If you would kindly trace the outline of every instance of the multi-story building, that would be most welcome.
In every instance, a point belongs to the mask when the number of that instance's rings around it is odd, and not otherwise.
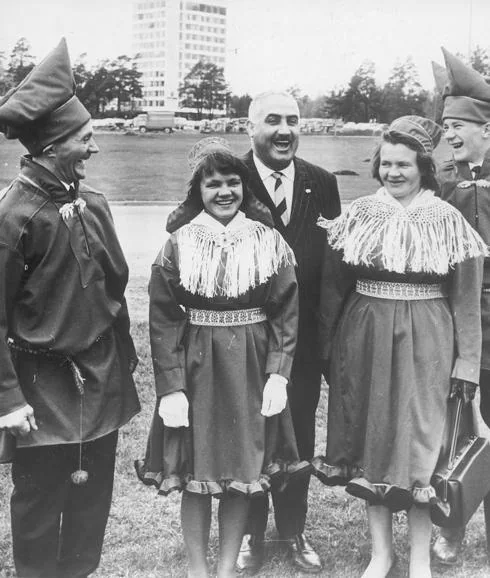
[[[185,76],[200,59],[225,67],[226,53],[227,9],[228,0],[202,0],[198,2],[183,0],[133,0],[133,53],[138,56],[138,68],[142,72],[143,96],[141,106],[145,109],[159,109],[176,110],[178,106],[178,93],[179,85]]]

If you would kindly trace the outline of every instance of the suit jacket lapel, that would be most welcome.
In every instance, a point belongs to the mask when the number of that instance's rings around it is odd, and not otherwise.
[[[250,180],[249,185],[251,190],[260,202],[261,202],[270,210],[274,221],[275,228],[285,237],[287,237],[287,227],[285,227],[274,203],[269,194],[258,172],[253,159],[253,154],[250,150],[245,158],[245,162],[249,169],[250,173]]]
[[[295,175],[293,193],[293,197],[290,221],[288,225],[288,232],[290,240],[293,244],[297,240],[303,227],[307,221],[307,214],[309,210],[311,191],[311,185],[305,181],[304,167],[300,160],[295,158],[294,160],[295,166]]]

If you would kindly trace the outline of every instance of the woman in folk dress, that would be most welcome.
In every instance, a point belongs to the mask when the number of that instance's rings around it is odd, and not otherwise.
[[[310,465],[299,461],[287,400],[286,386],[291,369],[296,340],[298,309],[294,257],[290,248],[273,228],[269,211],[247,191],[248,172],[244,164],[232,154],[225,140],[211,137],[196,144],[190,155],[193,171],[187,200],[170,215],[167,226],[171,236],[154,263],[150,284],[150,333],[156,385],[157,407],[151,428],[145,460],[136,464],[142,481],[156,485],[164,495],[174,489],[183,490],[181,515],[184,538],[188,554],[190,576],[208,576],[206,559],[211,517],[211,496],[220,497],[218,577],[232,576],[247,517],[249,498],[265,493],[272,483],[285,484],[290,476],[308,472]]]
[[[486,246],[457,210],[433,195],[437,187],[431,154],[440,137],[440,128],[428,119],[411,116],[395,120],[386,133],[374,157],[373,174],[383,186],[373,195],[359,198],[337,219],[320,223],[327,229],[330,250],[337,256],[335,270],[325,268],[321,316],[324,357],[330,359],[330,391],[326,459],[315,459],[318,475],[326,484],[347,483],[347,492],[366,500],[369,525],[372,538],[372,556],[363,578],[377,578],[387,575],[394,561],[392,541],[392,512],[407,509],[410,534],[410,578],[425,578],[431,575],[429,549],[431,530],[429,504],[437,498],[430,483],[443,443],[449,394],[463,395],[478,382],[481,345],[480,308],[482,261]]]

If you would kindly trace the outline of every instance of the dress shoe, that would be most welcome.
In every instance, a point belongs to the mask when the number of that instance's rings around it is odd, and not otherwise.
[[[299,534],[291,538],[285,540],[289,552],[292,558],[295,567],[303,572],[310,573],[319,573],[322,569],[322,565],[319,557],[311,545],[307,540],[304,534]]]
[[[454,539],[440,535],[433,544],[432,551],[434,559],[437,563],[447,566],[455,566],[461,563],[460,555],[462,547],[462,540],[460,536],[456,536]]]
[[[243,538],[236,564],[236,568],[238,572],[253,575],[259,570],[263,563],[264,559],[264,535],[252,534],[245,534]]]

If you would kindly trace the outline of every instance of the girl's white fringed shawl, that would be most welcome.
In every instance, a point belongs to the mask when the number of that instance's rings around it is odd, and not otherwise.
[[[175,234],[179,249],[179,267],[181,284],[189,292],[210,298],[216,296],[236,297],[265,282],[283,266],[295,262],[293,252],[279,233],[258,222],[247,219],[241,219],[240,227],[236,228],[211,228],[198,222],[192,222],[180,228]]]
[[[320,218],[317,224],[327,230],[328,239],[332,247],[343,252],[343,260],[349,264],[369,266],[381,264],[385,270],[399,273],[414,272],[421,272],[445,275],[455,264],[468,259],[488,254],[487,245],[455,208],[435,196],[433,192],[428,190],[421,191],[408,207],[404,207],[390,195],[385,189],[381,187],[376,194],[358,199],[339,217],[330,221]]]

